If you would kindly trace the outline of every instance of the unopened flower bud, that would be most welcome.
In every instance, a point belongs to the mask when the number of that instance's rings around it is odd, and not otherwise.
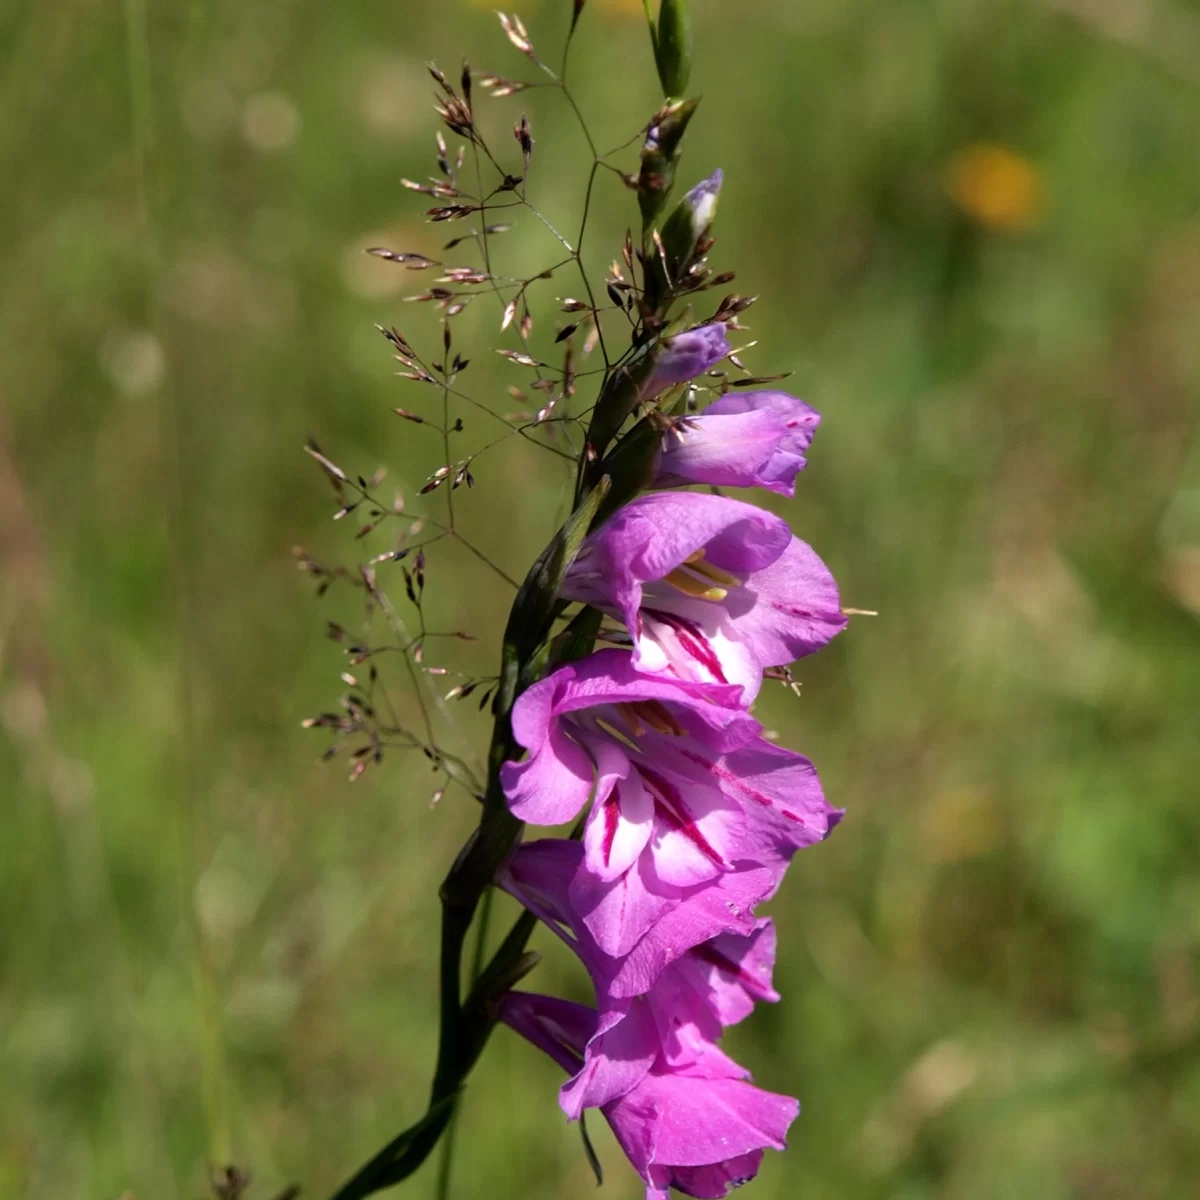
[[[683,136],[699,102],[695,99],[669,103],[657,114],[648,130],[641,156],[641,164],[637,187],[639,206],[642,212],[644,228],[648,229],[662,208],[673,185],[676,166],[680,155]]]
[[[646,399],[674,384],[687,382],[704,373],[721,361],[730,351],[724,324],[716,323],[697,327],[664,339],[656,350],[650,375],[643,386],[642,394]]]
[[[711,240],[705,236],[715,216],[724,173],[719,169],[687,193],[671,213],[662,227],[660,235],[662,252],[647,263],[645,302],[651,310],[666,309],[696,259],[702,256]]]

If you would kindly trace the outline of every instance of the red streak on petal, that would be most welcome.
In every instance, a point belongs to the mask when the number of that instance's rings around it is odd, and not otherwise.
[[[656,773],[640,766],[639,771],[652,790],[656,803],[656,811],[669,827],[682,834],[713,863],[724,868],[727,864],[719,852],[711,845],[688,815],[685,803],[676,788]]]
[[[672,628],[675,632],[681,646],[689,655],[713,675],[718,682],[725,683],[729,682],[722,670],[719,659],[710,642],[696,626],[682,617],[659,611],[650,611],[649,615]]]
[[[620,806],[618,789],[615,785],[612,791],[604,802],[603,810],[604,830],[602,845],[603,858],[606,866],[610,863],[613,846],[620,822]]]
[[[776,600],[772,600],[768,602],[771,608],[786,615],[799,618],[807,618],[811,619],[817,616],[812,609],[785,604]]]
[[[752,993],[761,996],[769,995],[770,989],[741,966],[721,953],[708,943],[693,948],[692,954],[724,974],[736,980]]]
[[[718,761],[714,761],[687,749],[682,749],[682,753],[740,795],[753,800],[763,806],[774,809],[776,808],[775,802],[768,796],[751,787],[746,780]]]

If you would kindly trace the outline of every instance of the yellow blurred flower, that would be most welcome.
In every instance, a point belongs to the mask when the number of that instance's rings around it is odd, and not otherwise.
[[[945,176],[945,185],[955,205],[975,221],[989,230],[1000,232],[1014,232],[1031,228],[1040,221],[1044,206],[1044,192],[1041,176],[1036,166],[1020,154],[1000,144],[975,142],[958,151],[952,159]]]

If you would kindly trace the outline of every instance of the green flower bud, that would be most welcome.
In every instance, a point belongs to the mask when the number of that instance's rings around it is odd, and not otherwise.
[[[662,208],[674,183],[676,165],[680,156],[682,139],[699,102],[699,99],[671,102],[657,113],[648,131],[642,152],[637,192],[645,231],[649,228]]]
[[[683,197],[662,226],[660,236],[662,253],[651,257],[646,265],[645,305],[654,312],[667,307],[695,258],[698,244],[711,225],[716,214],[723,173],[719,168],[711,176],[695,186]]]
[[[668,264],[672,268],[685,268],[690,262],[700,239],[711,225],[716,213],[720,190],[723,180],[723,173],[719,168],[710,177],[694,187],[684,196],[663,225],[661,233]]]

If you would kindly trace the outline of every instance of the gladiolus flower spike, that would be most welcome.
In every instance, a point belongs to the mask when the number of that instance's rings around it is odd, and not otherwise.
[[[825,647],[848,623],[831,570],[783,518],[753,503],[756,488],[791,498],[821,418],[804,400],[766,386],[783,376],[749,376],[732,339],[752,299],[729,292],[702,316],[703,293],[732,279],[707,267],[720,194],[738,191],[718,169],[667,206],[696,102],[683,96],[692,69],[689,0],[663,0],[652,36],[665,104],[645,121],[639,173],[627,176],[643,220],[615,249],[610,274],[563,300],[546,338],[533,339],[532,302],[563,262],[518,281],[491,273],[487,242],[509,229],[470,197],[503,195],[505,208],[530,205],[541,175],[529,167],[538,145],[525,115],[514,123],[514,162],[502,168],[490,122],[485,145],[475,113],[490,97],[509,97],[529,85],[464,68],[458,80],[431,66],[442,120],[458,148],[438,134],[437,176],[409,187],[438,199],[429,219],[460,223],[444,254],[466,246],[472,264],[373,247],[376,258],[441,274],[419,297],[442,310],[440,342],[428,356],[394,328],[381,329],[405,377],[437,397],[427,411],[394,410],[441,433],[443,455],[417,496],[418,513],[372,494],[383,475],[355,480],[312,444],[307,449],[338,494],[338,518],[363,507],[362,539],[387,516],[409,531],[349,576],[297,551],[298,564],[324,588],[344,576],[362,584],[369,608],[402,628],[382,585],[386,570],[400,573],[419,635],[400,647],[414,681],[443,673],[422,606],[436,548],[459,541],[500,575],[503,557],[467,544],[455,519],[494,439],[472,452],[466,441],[476,408],[459,408],[469,358],[453,342],[458,312],[499,296],[504,366],[533,374],[534,412],[511,414],[512,430],[555,451],[576,447],[571,512],[516,589],[496,670],[484,665],[418,706],[427,732],[393,728],[374,708],[377,650],[330,622],[329,633],[370,678],[344,672],[341,708],[306,722],[354,742],[352,779],[375,767],[390,744],[420,748],[441,777],[436,802],[456,783],[471,793],[479,823],[443,881],[438,1056],[428,1112],[357,1171],[332,1200],[357,1200],[408,1178],[432,1152],[493,1029],[502,1023],[550,1056],[567,1073],[558,1100],[570,1121],[598,1108],[652,1199],[721,1196],[754,1178],[766,1150],[782,1151],[799,1102],[759,1087],[720,1047],[724,1030],[781,998],[772,986],[777,926],[760,908],[780,890],[793,857],[825,840],[841,820],[808,758],[768,736],[751,710],[766,679],[790,679],[790,664]],[[592,985],[590,1005],[516,988],[538,961],[525,947],[539,924],[569,947]],[[474,694],[495,718],[485,770],[434,743],[436,707]],[[465,940],[490,887],[514,897],[524,912],[491,958],[464,980]],[[524,59],[552,73],[520,17],[500,15],[509,42]],[[468,152],[501,174],[485,187],[461,171]],[[584,0],[575,0],[567,46],[586,16]],[[563,369],[538,356],[554,341]]]

